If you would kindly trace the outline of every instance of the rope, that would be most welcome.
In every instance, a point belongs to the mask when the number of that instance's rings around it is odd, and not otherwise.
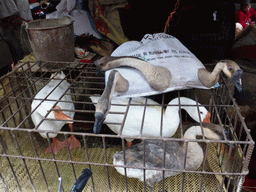
[[[175,5],[174,9],[170,14],[168,17],[168,18],[165,25],[164,32],[165,34],[166,32],[166,31],[169,26],[169,24],[173,16],[173,14],[175,14],[177,9],[179,5],[179,0],[177,0],[176,4]]]

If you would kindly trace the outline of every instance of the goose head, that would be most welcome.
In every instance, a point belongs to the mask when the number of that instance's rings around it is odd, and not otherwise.
[[[186,97],[179,97],[181,98],[176,98],[172,100],[169,104],[176,104],[178,105],[180,101],[181,107],[181,108],[185,109],[190,116],[197,122],[210,122],[211,115],[209,111],[203,106],[199,103],[196,102],[196,101]],[[168,106],[167,110],[173,110],[171,109],[175,106]],[[196,107],[198,104],[198,108]],[[192,106],[189,106],[190,104]],[[188,106],[186,106],[187,104]]]
[[[210,123],[210,121],[211,115],[209,111],[208,111],[203,107],[199,107],[199,113],[197,112],[192,112],[191,114],[189,109],[186,109],[189,114],[195,121],[199,122],[201,121],[205,123]],[[193,111],[195,111],[194,109]]]
[[[218,82],[221,71],[232,81],[239,91],[243,90],[242,89],[242,83],[241,79],[242,77],[243,71],[236,62],[235,62],[231,60],[222,60],[218,62],[212,72],[209,72],[208,70],[204,68],[200,68],[198,71],[198,77],[201,82],[204,86],[209,87],[209,88],[213,86]]]
[[[237,63],[231,60],[222,60],[219,62],[225,63],[224,65],[223,72],[227,77],[231,79],[231,80],[240,92],[241,90],[242,92],[242,81],[241,79],[243,74],[243,70],[241,69]]]
[[[203,136],[204,134],[205,138],[206,138],[210,140],[224,140],[225,138],[226,137],[229,141],[229,139],[227,136],[227,131],[222,129],[221,126],[216,124],[207,122],[203,122],[202,125],[201,127],[201,125],[197,123],[190,126],[185,133],[184,136],[185,139],[195,139],[197,135],[198,136]]]
[[[93,132],[97,134],[99,133],[102,127],[102,125],[110,108],[112,98],[117,94],[126,92],[129,88],[129,83],[118,71],[114,70],[112,71],[111,71],[109,76],[108,78],[108,82],[106,87],[98,102],[97,103],[95,113],[95,121],[93,129]]]
[[[117,66],[111,66],[114,65],[110,62],[115,60],[118,58],[116,57],[104,56],[106,57],[102,57],[101,59],[95,61],[96,69],[98,73],[106,71],[112,69],[116,67],[119,67]]]

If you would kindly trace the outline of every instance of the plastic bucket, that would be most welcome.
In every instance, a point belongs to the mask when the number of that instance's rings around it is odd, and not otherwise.
[[[35,58],[39,61],[59,61],[70,62],[74,61],[74,33],[73,24],[74,20],[68,17],[61,17],[63,18],[49,19],[37,20],[28,22],[26,26],[26,30],[28,34],[28,36]]]

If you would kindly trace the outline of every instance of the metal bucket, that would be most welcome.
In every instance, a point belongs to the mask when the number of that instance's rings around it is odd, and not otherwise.
[[[28,36],[35,58],[39,61],[59,61],[70,62],[74,61],[74,33],[73,24],[74,20],[68,17],[61,17],[63,18],[51,19],[37,20],[28,22],[26,26],[26,30],[28,34]]]

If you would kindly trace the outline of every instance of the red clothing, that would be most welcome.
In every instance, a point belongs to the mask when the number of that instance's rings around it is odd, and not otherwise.
[[[240,9],[241,10],[238,10],[235,16],[236,22],[239,22],[244,28],[251,23],[252,23],[253,20],[255,23],[256,19],[256,12],[253,8],[249,8],[251,9],[247,12],[249,13],[246,13]]]

